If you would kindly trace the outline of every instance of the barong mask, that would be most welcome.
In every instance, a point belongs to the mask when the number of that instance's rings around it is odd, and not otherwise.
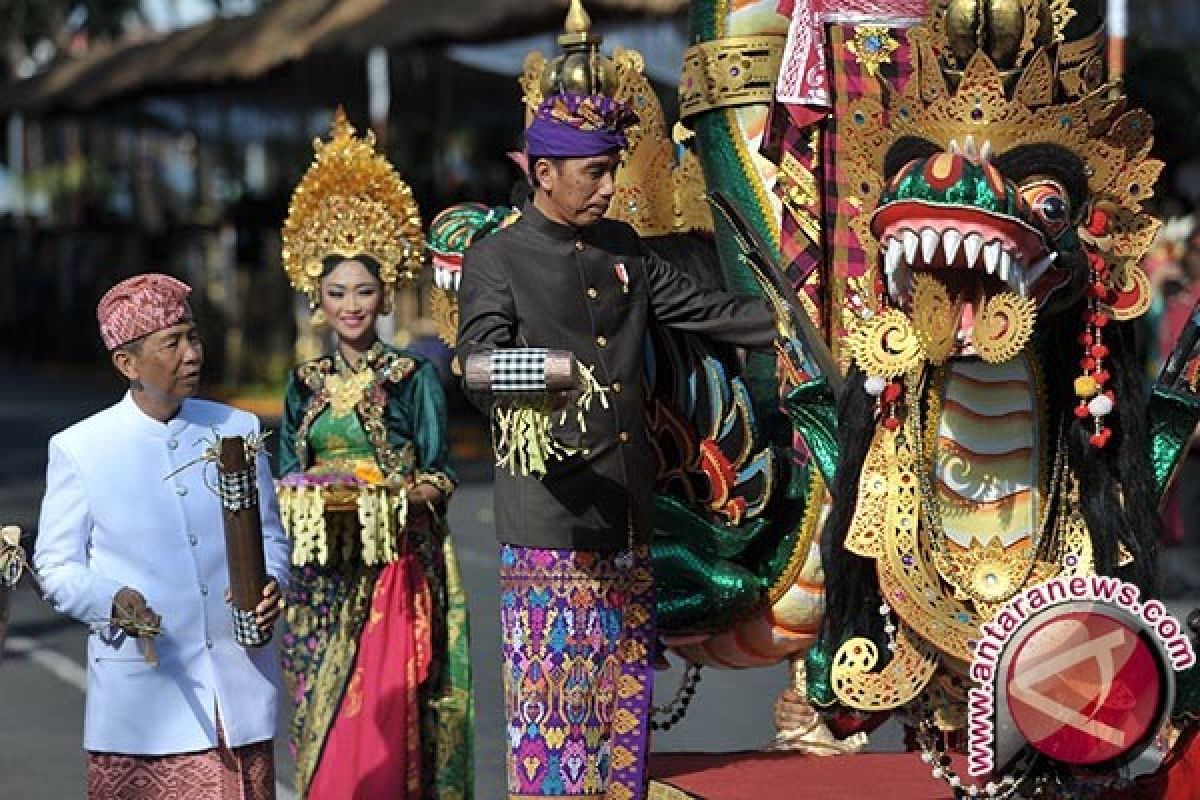
[[[1086,415],[1095,417],[1097,447],[1106,441],[1104,420],[1116,399],[1105,392],[1103,328],[1110,320],[1129,320],[1145,312],[1149,303],[1148,280],[1138,263],[1152,243],[1159,223],[1142,210],[1163,164],[1148,157],[1153,137],[1149,115],[1130,109],[1100,81],[1101,35],[1074,42],[1061,41],[1072,11],[1063,1],[1028,3],[1024,16],[976,15],[975,2],[935,2],[928,24],[909,33],[915,61],[913,78],[884,103],[868,97],[852,106],[848,126],[849,174],[861,193],[853,202],[875,213],[860,215],[851,223],[871,262],[880,264],[877,302],[871,313],[849,321],[848,353],[870,378],[869,386],[888,406],[899,394],[886,388],[924,363],[941,364],[951,357],[977,356],[992,364],[1018,357],[1033,336],[1039,316],[1083,307],[1081,378],[1075,387]]]
[[[376,151],[373,131],[357,138],[342,108],[337,108],[330,141],[314,140],[315,159],[293,194],[283,232],[283,265],[292,286],[308,295],[311,307],[316,308],[320,282],[331,257],[343,259],[367,258],[378,266],[378,276],[386,292],[415,279],[423,260],[423,236],[419,211],[409,188],[384,156]]]
[[[465,250],[474,242],[506,226],[519,217],[519,210],[507,206],[489,207],[481,203],[463,202],[440,211],[431,221],[426,241],[433,270],[433,285],[430,291],[431,312],[440,338],[450,347],[455,347],[459,320],[457,298]]]

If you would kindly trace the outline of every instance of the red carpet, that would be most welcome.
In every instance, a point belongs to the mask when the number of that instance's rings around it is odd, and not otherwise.
[[[649,800],[853,800],[877,798],[891,800],[952,800],[951,791],[944,783],[931,778],[930,770],[915,753],[863,754],[826,758],[784,753],[745,752],[720,754],[654,754],[650,761],[650,775],[660,785],[652,787]],[[965,761],[956,760],[954,768],[965,774]]]

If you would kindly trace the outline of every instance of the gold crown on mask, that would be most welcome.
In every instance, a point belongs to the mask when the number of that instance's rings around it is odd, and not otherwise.
[[[875,209],[885,188],[884,161],[891,146],[907,136],[923,139],[946,151],[966,151],[967,155],[988,159],[1024,145],[1053,144],[1072,152],[1083,162],[1089,193],[1087,208],[1102,209],[1112,221],[1110,236],[1102,247],[1120,284],[1146,280],[1138,264],[1152,244],[1160,222],[1142,211],[1164,164],[1148,156],[1154,139],[1152,121],[1145,111],[1128,108],[1124,97],[1114,98],[1110,86],[1099,86],[1078,97],[1060,79],[1061,43],[1033,50],[1016,69],[1001,69],[987,52],[976,50],[961,69],[946,69],[947,58],[929,24],[909,31],[915,70],[902,92],[892,93],[886,101],[867,96],[850,106],[845,142],[850,156],[847,169],[859,208]],[[878,243],[870,233],[870,213],[862,213],[850,223],[872,264],[878,262]]]
[[[670,137],[661,104],[645,73],[644,59],[638,51],[616,48],[611,59],[600,52],[602,37],[590,31],[590,21],[579,0],[572,0],[562,35],[557,39],[565,52],[550,60],[537,51],[526,56],[521,81],[527,124],[546,94],[564,91],[582,94],[600,92],[628,105],[638,114],[639,123],[628,131],[628,142],[616,175],[613,199],[607,217],[629,223],[641,236],[655,236],[678,232],[713,232],[712,212],[707,203],[703,172],[694,153],[687,149],[677,165],[675,155],[675,142],[682,144],[686,136]]]
[[[326,259],[333,256],[349,259],[366,256],[378,263],[380,280],[388,288],[415,278],[423,259],[423,235],[419,211],[410,189],[383,155],[376,151],[373,131],[359,139],[340,106],[336,111],[330,141],[314,140],[315,159],[293,194],[283,232],[283,264],[292,287],[315,298]]]

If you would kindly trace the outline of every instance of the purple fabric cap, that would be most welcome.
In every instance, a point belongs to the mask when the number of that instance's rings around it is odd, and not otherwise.
[[[542,102],[525,132],[526,151],[530,158],[575,158],[596,156],[624,149],[627,145],[626,130],[637,122],[637,115],[626,105],[603,95],[590,95],[557,94],[549,96]]]

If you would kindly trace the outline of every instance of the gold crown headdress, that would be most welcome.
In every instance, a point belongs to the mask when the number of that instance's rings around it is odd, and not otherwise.
[[[314,140],[315,159],[293,194],[283,232],[283,266],[293,287],[315,298],[326,258],[336,255],[348,259],[367,255],[379,265],[379,277],[387,288],[414,279],[422,263],[424,239],[419,212],[410,188],[399,176],[386,157],[376,151],[373,131],[358,139],[342,108],[336,110],[330,141]]]

